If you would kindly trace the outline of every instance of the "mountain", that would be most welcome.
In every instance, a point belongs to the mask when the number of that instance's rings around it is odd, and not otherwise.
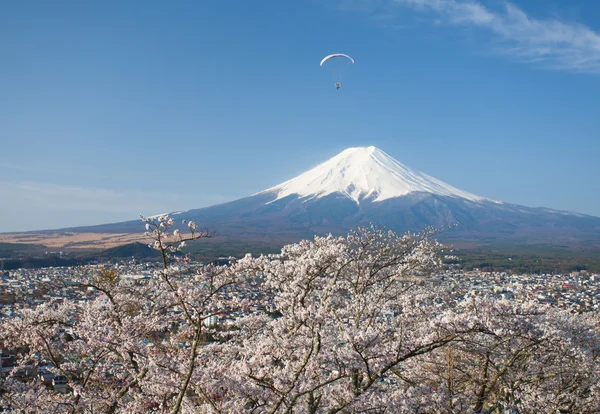
[[[440,236],[442,240],[462,241],[568,245],[577,244],[600,245],[600,218],[571,212],[521,206],[481,197],[459,189],[426,174],[408,168],[378,148],[372,146],[347,149],[329,160],[292,179],[247,197],[218,205],[176,213],[177,220],[194,220],[201,226],[209,227],[230,240],[245,240],[259,242],[287,242],[326,233],[343,234],[360,224],[374,223],[401,232],[408,230],[417,231],[428,225],[438,228],[458,224]],[[68,229],[80,232],[143,232],[141,220]]]

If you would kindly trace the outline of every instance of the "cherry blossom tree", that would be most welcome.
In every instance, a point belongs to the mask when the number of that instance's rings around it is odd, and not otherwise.
[[[171,230],[175,222],[169,216],[161,216],[155,219],[143,218],[146,224],[146,235],[153,239],[152,247],[160,251],[164,268],[145,284],[139,285],[127,279],[121,279],[117,273],[109,269],[95,270],[84,276],[74,288],[92,288],[98,293],[94,299],[85,302],[53,300],[32,310],[24,311],[20,317],[8,320],[3,327],[0,340],[14,348],[22,349],[17,367],[12,374],[32,361],[45,364],[47,370],[68,380],[70,391],[65,394],[57,394],[36,381],[32,381],[26,386],[11,376],[2,384],[1,395],[4,404],[18,410],[28,410],[32,408],[60,407],[62,411],[79,412],[144,412],[153,408],[173,412],[180,412],[183,401],[189,390],[190,380],[202,354],[209,347],[202,347],[213,328],[206,326],[205,321],[216,314],[244,307],[244,302],[235,291],[230,291],[227,297],[222,294],[229,286],[237,282],[238,278],[227,266],[205,266],[192,275],[177,270],[178,261],[174,255],[189,241],[214,236],[208,230],[199,231],[194,222],[186,223],[190,234],[183,235],[179,229]],[[198,385],[194,391],[202,392]]]
[[[274,298],[273,306],[282,316],[273,320],[263,316],[253,316],[239,321],[240,336],[229,343],[217,365],[229,364],[232,369],[220,371],[220,380],[213,385],[220,387],[228,383],[229,394],[220,407],[224,412],[305,412],[309,413],[358,412],[484,412],[502,407],[523,410],[565,409],[585,412],[598,410],[599,360],[598,314],[578,315],[532,303],[520,303],[491,299],[454,302],[450,286],[442,286],[430,274],[440,268],[439,252],[444,248],[430,239],[433,231],[399,236],[390,231],[360,228],[346,237],[320,237],[285,247],[280,254],[255,258],[247,257],[236,264],[239,272],[261,275]]]
[[[454,324],[469,322],[473,328],[471,333],[454,342],[427,355],[414,359],[402,367],[405,390],[416,384],[426,384],[434,389],[444,412],[502,412],[503,408],[525,412],[598,412],[600,408],[600,345],[598,331],[599,317],[594,313],[578,315],[532,302],[518,302],[505,300],[473,298],[463,301],[455,308],[446,310],[441,317]]]
[[[373,227],[361,227],[345,236],[318,237],[286,246],[276,255],[247,256],[224,266],[206,265],[192,270],[181,250],[186,242],[215,236],[209,230],[199,230],[194,222],[184,223],[188,230],[177,229],[173,218],[166,216],[143,218],[151,245],[161,253],[162,269],[146,282],[131,281],[109,268],[87,269],[75,288],[92,289],[96,296],[86,301],[54,300],[5,321],[0,332],[0,341],[18,350],[18,365],[0,384],[0,406],[17,412],[126,413],[154,412],[177,413],[286,413],[491,412],[509,408],[521,412],[543,411],[598,412],[600,338],[598,314],[579,315],[529,302],[488,299],[467,299],[451,285],[440,283],[441,255],[447,249],[435,241],[433,229],[401,235]],[[68,380],[69,387],[63,394],[37,380],[29,381],[16,373],[35,370],[38,365]],[[218,326],[213,321],[226,315],[234,321],[231,327]]]

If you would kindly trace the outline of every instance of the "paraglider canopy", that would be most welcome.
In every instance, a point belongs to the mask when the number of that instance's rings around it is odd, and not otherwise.
[[[338,57],[343,57],[348,59],[353,63],[355,62],[353,58],[345,54],[331,54],[325,57],[324,57],[320,63],[320,66],[323,66],[324,63],[329,60]]]
[[[342,77],[347,67],[355,62],[353,58],[346,54],[336,53],[325,56],[320,63],[320,67],[327,66],[331,69],[334,83],[336,89],[340,89]]]

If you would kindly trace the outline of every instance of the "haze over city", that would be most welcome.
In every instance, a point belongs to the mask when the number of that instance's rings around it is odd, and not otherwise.
[[[534,207],[541,206],[600,216],[599,124],[597,98],[600,94],[600,5],[586,0],[563,2],[512,1],[507,3],[490,1],[306,1],[295,2],[191,1],[169,5],[155,1],[81,3],[72,1],[0,4],[0,91],[0,133],[3,142],[0,158],[0,191],[2,198],[0,232],[45,229],[135,219],[139,213],[152,214],[207,206],[247,196],[296,176],[350,147],[374,145],[407,165],[478,196]],[[318,65],[323,56],[336,52],[348,53],[356,60],[336,91],[329,72]]]

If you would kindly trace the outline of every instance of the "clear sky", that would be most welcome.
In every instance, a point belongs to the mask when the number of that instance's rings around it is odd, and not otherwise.
[[[136,219],[141,212],[146,215],[202,207],[246,196],[287,180],[350,147],[375,145],[406,165],[478,195],[517,204],[563,209],[600,216],[600,2],[589,0],[315,0],[85,1],[0,1],[0,232],[44,229]],[[336,91],[328,71],[318,66],[322,56],[338,52],[350,54],[357,62],[345,72],[342,88]]]

